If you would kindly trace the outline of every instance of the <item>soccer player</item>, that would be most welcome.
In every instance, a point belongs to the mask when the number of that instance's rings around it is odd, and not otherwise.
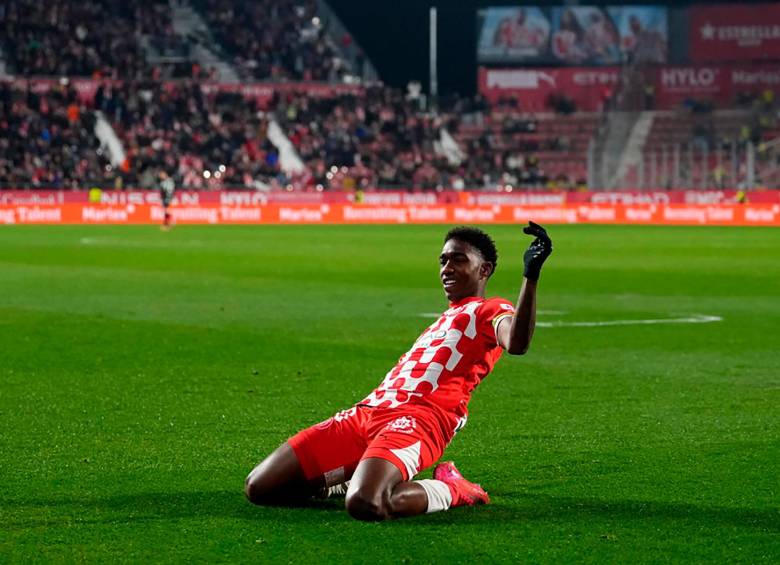
[[[245,495],[255,504],[292,505],[317,495],[346,494],[346,508],[352,517],[363,520],[381,520],[446,510],[450,507],[489,503],[489,497],[481,487],[464,479],[452,462],[438,464],[431,479],[413,481],[414,475],[436,462],[457,431],[465,425],[471,392],[490,371],[504,350],[518,356],[528,351],[535,326],[537,284],[543,263],[552,251],[552,243],[544,228],[530,221],[523,231],[535,238],[524,255],[524,276],[516,307],[502,298],[485,298],[487,284],[497,265],[497,252],[493,240],[478,228],[460,227],[448,231],[439,259],[441,284],[450,306],[436,322],[429,326],[370,395],[350,408],[291,437],[252,470],[245,482]]]
[[[168,175],[166,171],[161,171],[159,174],[159,185],[161,201],[163,206],[164,212],[163,224],[161,226],[162,230],[167,231],[171,229],[171,215],[169,208],[172,201],[175,189],[175,184],[173,179]]]

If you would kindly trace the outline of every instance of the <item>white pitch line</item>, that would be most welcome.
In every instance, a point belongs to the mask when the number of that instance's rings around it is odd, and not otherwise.
[[[147,242],[128,240],[118,240],[103,238],[97,238],[83,237],[78,241],[83,245],[118,247],[147,248],[170,248],[193,247],[202,247],[206,244],[201,241],[197,241],[193,240],[189,241],[167,242],[163,241],[145,241]]]
[[[616,320],[569,322],[565,321],[549,322],[537,322],[537,326],[549,328],[556,327],[599,327],[612,326],[635,325],[677,324],[697,324],[719,322],[723,320],[721,316],[707,315],[692,315],[687,317],[652,319],[622,320]]]
[[[703,315],[696,314],[688,316],[675,318],[623,320],[583,321],[557,321],[551,322],[537,321],[537,327],[547,328],[562,327],[601,327],[614,326],[637,325],[678,324],[698,324],[718,322],[722,321],[723,317],[712,315]],[[441,317],[441,313],[421,313],[419,317],[434,318]],[[551,314],[555,311],[547,311],[546,314]]]

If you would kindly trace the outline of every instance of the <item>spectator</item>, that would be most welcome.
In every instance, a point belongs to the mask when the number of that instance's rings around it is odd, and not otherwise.
[[[94,133],[94,114],[69,90],[56,90],[43,96],[5,86],[3,109],[7,133],[3,141],[7,146],[3,181],[27,185],[82,186],[86,180],[103,185],[154,188],[160,171],[171,171],[177,186],[187,189],[235,187],[282,188],[292,184],[302,189],[361,190],[374,187],[431,190],[454,188],[492,188],[545,185],[548,177],[541,160],[548,160],[557,184],[574,184],[574,172],[564,164],[558,166],[559,157],[581,160],[590,130],[572,124],[576,130],[542,129],[538,119],[519,113],[512,104],[487,105],[484,100],[448,100],[439,115],[420,111],[417,101],[394,89],[378,86],[357,92],[314,98],[307,92],[287,92],[262,105],[237,93],[218,92],[207,95],[196,81],[174,84],[155,81],[105,82],[95,90],[94,106],[112,124],[125,149],[126,160],[116,171],[102,159]],[[267,134],[271,120],[277,121],[305,166],[302,175],[284,172],[279,153]],[[480,121],[463,119],[460,111],[477,109],[483,116]],[[59,156],[50,147],[65,136],[68,140]],[[28,132],[33,123],[36,127],[36,144],[30,144]],[[448,151],[441,139],[444,128],[451,134]],[[452,147],[452,138],[461,140],[458,151]],[[68,160],[79,156],[79,168]],[[544,124],[568,124],[554,119]],[[42,142],[47,151],[36,151]],[[53,159],[41,164],[36,159]],[[28,136],[23,139],[14,128]]]
[[[260,80],[341,81],[350,71],[338,48],[327,38],[317,13],[317,3],[313,0],[260,0],[253,2],[241,2],[237,0],[194,0],[193,4],[197,7],[228,55],[231,62],[243,78]],[[342,46],[349,47],[352,41],[346,46],[342,37]]]
[[[13,88],[6,84],[0,84],[0,187],[82,188],[93,184],[110,186],[114,184],[116,173],[102,154],[98,141],[93,132],[95,117],[77,97],[73,90],[63,86],[44,93],[36,93],[32,89],[24,90]]]

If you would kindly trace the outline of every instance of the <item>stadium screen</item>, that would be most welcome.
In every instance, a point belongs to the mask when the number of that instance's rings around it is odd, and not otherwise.
[[[491,7],[478,11],[478,28],[477,59],[480,64],[528,64],[594,66],[618,64],[625,60],[647,63],[666,63],[668,55],[668,24],[666,8],[658,6],[622,6],[600,7],[592,6],[546,7],[525,6],[521,7]]]

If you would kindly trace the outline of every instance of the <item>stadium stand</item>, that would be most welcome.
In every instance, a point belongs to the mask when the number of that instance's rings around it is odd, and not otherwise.
[[[86,185],[113,186],[117,176],[100,149],[94,130],[95,114],[78,100],[75,91],[64,86],[43,94],[13,88],[9,85],[0,83],[0,186],[62,188],[82,188]]]
[[[180,186],[191,188],[218,188],[225,185],[255,187],[283,174],[279,169],[278,154],[266,135],[267,121],[254,102],[236,94],[223,92],[206,97],[197,83],[182,82],[172,89],[159,82],[145,82],[104,88],[96,96],[96,106],[107,116],[125,146],[127,160],[123,182],[129,186],[149,188],[154,186],[159,172],[163,170],[175,176]]]
[[[94,185],[152,188],[163,170],[174,176],[179,187],[196,189],[234,187],[348,190],[359,188],[450,189],[574,189],[582,187],[679,188],[737,186],[745,176],[745,162],[755,162],[754,180],[772,187],[780,183],[780,129],[774,92],[740,92],[725,109],[707,100],[686,99],[676,110],[656,110],[655,82],[642,83],[637,77],[655,76],[627,66],[620,79],[597,87],[602,102],[583,113],[561,88],[531,105],[527,100],[453,97],[442,99],[434,112],[417,97],[379,84],[314,97],[308,89],[312,84],[351,80],[353,62],[320,17],[322,5],[314,0],[192,0],[188,2],[95,0],[40,3],[22,0],[3,4],[0,10],[1,43],[6,64],[19,76],[92,77],[101,84],[92,97],[76,92],[69,82],[47,91],[11,82],[2,85],[0,185],[21,187]],[[215,74],[190,60],[188,52],[203,40],[226,58],[241,78],[271,92],[262,103],[255,97],[208,87]],[[112,126],[126,159],[112,166],[94,130],[101,116]],[[272,142],[269,130],[278,125],[304,169],[294,172],[283,166],[277,141]],[[196,10],[210,30],[205,36],[182,35],[178,13]],[[623,132],[605,127],[605,109],[625,110],[635,116]],[[625,149],[630,131],[641,113],[648,125],[646,135],[637,137],[635,161]],[[537,77],[541,71],[521,71],[523,80]],[[595,165],[594,147],[600,147],[602,160]],[[607,172],[594,182],[593,171]],[[620,108],[620,99],[636,107]]]
[[[3,119],[6,129],[17,123],[21,107],[27,121],[45,125],[61,113],[63,100],[80,108],[79,129],[56,130],[57,135],[78,135],[82,145],[70,145],[69,153],[89,163],[89,181],[115,186],[153,187],[161,170],[174,175],[179,186],[196,189],[232,186],[314,189],[394,188],[427,189],[446,188],[500,189],[508,187],[562,189],[578,188],[586,184],[588,147],[602,118],[598,113],[577,112],[563,117],[552,112],[524,113],[511,104],[454,99],[438,113],[428,113],[399,91],[379,86],[366,88],[362,93],[312,97],[306,91],[277,94],[267,105],[228,91],[205,94],[198,82],[106,82],[97,90],[92,104],[80,102],[67,87],[42,96],[43,104],[35,101],[40,95],[7,85],[3,87]],[[741,153],[746,141],[772,140],[779,136],[773,111],[764,108],[761,113],[754,110],[727,110],[654,112],[652,126],[643,150],[645,180],[640,183],[635,168],[622,181],[628,186],[719,186],[730,181],[738,164],[730,149],[733,142]],[[100,171],[97,163],[107,163],[94,155],[100,145],[92,131],[95,110],[100,111],[114,128],[128,155],[123,167]],[[269,121],[277,121],[307,169],[295,176],[281,169],[278,149],[268,138]],[[42,186],[42,179],[30,171],[30,159],[16,152],[4,158],[19,171],[2,176],[2,184],[21,182]],[[454,157],[442,149],[443,129],[458,143],[459,154]],[[765,158],[766,169],[776,170],[775,162]],[[61,174],[55,172],[52,182],[60,183]]]
[[[572,188],[587,182],[586,155],[588,146],[600,119],[597,113],[575,113],[563,118],[557,114],[548,112],[532,113],[521,113],[513,105],[497,104],[489,109],[484,121],[480,123],[462,125],[456,138],[468,149],[469,160],[479,162],[492,159],[494,165],[488,173],[489,179],[478,186],[525,186],[557,188]]]
[[[523,115],[508,108],[472,107],[457,99],[454,106],[437,114],[421,111],[418,102],[389,87],[369,87],[361,93],[315,98],[304,92],[291,92],[274,97],[267,106],[236,93],[218,92],[205,95],[197,82],[166,83],[158,81],[115,83],[107,81],[98,88],[91,104],[80,102],[72,89],[62,87],[41,96],[44,104],[36,102],[40,95],[5,84],[2,121],[12,129],[22,108],[27,120],[44,125],[64,112],[79,108],[78,128],[56,129],[56,135],[79,136],[80,143],[68,143],[68,153],[88,165],[88,181],[109,186],[153,187],[161,170],[174,175],[179,186],[197,189],[230,186],[282,188],[292,184],[301,189],[408,188],[496,188],[502,186],[544,186],[552,179],[568,187],[584,179],[583,153],[597,118],[588,114],[570,116],[564,123],[551,114]],[[98,153],[100,144],[94,134],[94,111],[99,111],[113,127],[126,152],[127,160],[121,167],[113,167]],[[277,121],[307,168],[302,175],[292,175],[281,170],[278,149],[268,138],[269,121]],[[46,183],[31,171],[30,159],[17,152],[5,157],[9,168],[18,172],[1,177],[3,185],[19,183],[41,186]],[[461,153],[454,158],[441,148],[443,129],[459,141]],[[56,187],[62,184],[57,173],[50,180]],[[43,125],[34,135],[50,135]]]
[[[196,34],[179,35],[175,31],[171,4],[166,0],[141,1],[91,0],[76,3],[60,0],[44,3],[21,0],[5,4],[0,17],[3,32],[0,41],[11,70],[20,75],[67,76],[92,76],[131,80],[154,78],[211,78],[213,71],[198,64],[190,55],[194,44],[205,39]],[[230,56],[244,79],[265,80],[340,80],[348,73],[349,63],[340,55],[338,45],[328,37],[318,16],[316,2],[264,1],[251,3],[228,0],[194,0],[193,4],[211,27],[212,35]]]
[[[216,40],[220,42],[243,78],[247,79],[264,80],[339,81],[349,72],[349,64],[340,54],[338,48],[326,35],[317,14],[317,4],[312,0],[301,1],[285,0],[262,0],[255,2],[244,2],[236,0],[194,0],[193,3],[208,23]]]
[[[435,150],[440,128],[450,119],[449,115],[434,116],[420,111],[398,91],[382,87],[368,88],[362,95],[347,95],[329,99],[312,99],[304,94],[280,99],[274,109],[288,135],[312,174],[314,183],[345,188],[360,186],[434,188],[443,182],[448,182],[455,172],[443,156]]]
[[[739,136],[750,117],[743,111],[719,110],[694,111],[689,109],[681,109],[677,111],[655,112],[652,126],[643,152],[644,164],[649,183],[662,187],[681,186],[708,186],[717,187],[725,185],[737,163],[732,154],[731,145],[746,142]],[[638,181],[628,178],[625,183],[637,185]]]
[[[642,172],[636,167],[628,171],[621,182],[624,186],[670,188],[677,187],[722,188],[739,185],[744,178],[748,151],[755,151],[755,185],[777,186],[778,176],[776,157],[772,148],[778,145],[777,141],[780,136],[774,93],[768,90],[758,95],[740,94],[729,109],[717,108],[707,101],[687,100],[676,110],[650,112],[652,124],[642,148]]]
[[[132,79],[159,75],[160,70],[150,67],[141,46],[141,39],[146,38],[160,46],[171,43],[170,6],[161,0],[149,2],[108,0],[85,0],[78,2],[59,0],[43,3],[30,0],[18,0],[6,3],[0,21],[3,32],[0,40],[8,62],[15,73],[22,75],[74,76],[94,76]]]

